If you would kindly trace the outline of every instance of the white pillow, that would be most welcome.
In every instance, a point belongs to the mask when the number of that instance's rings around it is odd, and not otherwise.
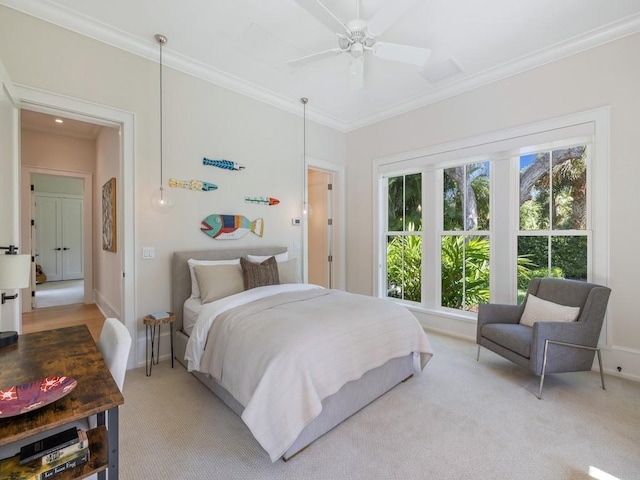
[[[201,293],[199,289],[197,279],[193,267],[196,265],[239,265],[241,259],[237,259],[227,260],[201,260],[189,259],[188,262],[190,272],[191,282],[191,298],[196,298],[196,299],[201,297]]]
[[[277,265],[279,273],[279,280],[280,284],[297,283],[302,283],[298,258],[291,258],[293,259],[282,262],[278,262]]]
[[[250,262],[255,263],[261,263],[269,258],[273,256],[276,258],[276,262],[284,262],[288,260],[288,251],[283,253],[274,255],[266,255],[262,256],[252,255],[247,255],[246,257]]]
[[[552,302],[541,299],[533,295],[529,294],[528,298],[525,305],[525,308],[520,320],[520,324],[526,325],[532,327],[535,322],[571,322],[576,320],[580,311],[580,307],[565,306]]]

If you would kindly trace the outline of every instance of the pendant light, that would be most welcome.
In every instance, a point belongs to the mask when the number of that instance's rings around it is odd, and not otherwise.
[[[160,140],[160,184],[159,189],[155,190],[151,197],[152,206],[155,210],[163,213],[168,211],[173,205],[173,201],[164,189],[163,182],[163,59],[162,55],[163,47],[167,42],[168,40],[166,36],[157,33],[154,37],[160,48],[159,63],[159,86],[160,96],[159,100],[160,112],[160,132],[159,136]]]

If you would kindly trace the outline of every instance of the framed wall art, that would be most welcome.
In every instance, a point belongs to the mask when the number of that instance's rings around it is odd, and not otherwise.
[[[102,236],[103,250],[114,252],[117,252],[117,234],[116,199],[116,178],[113,177],[103,185],[102,190]]]

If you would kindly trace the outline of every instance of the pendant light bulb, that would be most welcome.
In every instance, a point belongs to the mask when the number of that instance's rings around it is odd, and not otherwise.
[[[159,86],[160,96],[159,100],[160,112],[160,182],[159,188],[154,191],[151,197],[151,204],[153,209],[164,214],[172,207],[174,203],[163,187],[163,59],[162,55],[163,47],[167,42],[168,40],[166,36],[157,33],[154,38],[159,45],[160,50],[159,63]]]

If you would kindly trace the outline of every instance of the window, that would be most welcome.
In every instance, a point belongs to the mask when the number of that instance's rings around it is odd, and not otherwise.
[[[386,256],[387,296],[395,298],[417,302],[421,302],[422,276],[422,213],[422,176],[419,172],[414,174],[390,177],[386,180],[387,212],[386,245]]]
[[[587,199],[588,193],[587,170],[588,147],[584,144],[567,148],[548,150],[519,157],[519,229],[517,241],[518,259],[518,302],[522,301],[531,277],[551,277],[568,278],[586,281],[588,277],[588,224]]]
[[[378,295],[409,301],[410,308],[473,321],[480,302],[514,303],[522,299],[531,278],[535,276],[558,276],[607,284],[608,228],[608,152],[609,110],[605,108],[405,153],[378,160],[378,235],[376,239],[379,262]]]
[[[489,300],[490,261],[489,219],[490,201],[490,166],[489,162],[467,164],[444,169],[443,176],[443,210],[442,214],[443,232],[441,236],[441,306],[456,309],[476,311],[478,304]]]

